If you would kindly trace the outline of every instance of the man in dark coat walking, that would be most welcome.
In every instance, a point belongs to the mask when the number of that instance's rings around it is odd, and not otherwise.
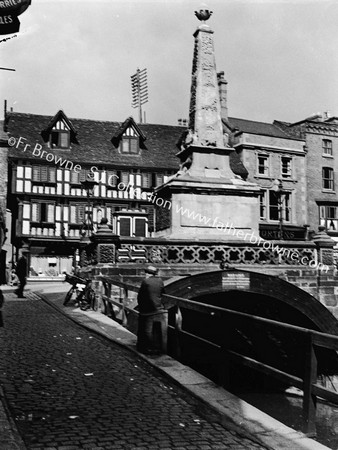
[[[164,293],[164,285],[162,279],[157,276],[158,271],[156,267],[150,266],[145,269],[146,277],[143,281],[139,290],[137,299],[138,301],[139,316],[138,335],[137,347],[140,352],[148,354],[159,353],[160,351],[158,343],[154,342],[154,323],[158,323],[162,324],[163,315],[167,313],[162,302],[162,296]]]
[[[19,282],[19,286],[17,290],[15,292],[19,298],[25,298],[23,294],[24,288],[26,284],[27,270],[27,262],[26,253],[22,248],[20,251],[20,256],[17,262],[16,269],[16,275],[18,276]]]

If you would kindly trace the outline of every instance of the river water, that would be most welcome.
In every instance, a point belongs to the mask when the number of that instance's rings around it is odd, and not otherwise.
[[[302,396],[295,389],[291,389],[284,394],[272,392],[263,393],[259,392],[231,391],[236,395],[254,406],[288,426],[298,431],[302,431]],[[317,402],[316,419],[316,423],[317,435],[314,439],[333,450],[338,450],[338,406],[322,401],[319,398]]]

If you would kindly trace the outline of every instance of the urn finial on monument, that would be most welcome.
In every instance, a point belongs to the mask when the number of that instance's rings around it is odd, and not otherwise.
[[[210,18],[213,13],[213,12],[206,8],[202,8],[198,11],[195,11],[195,14],[198,19],[203,22],[204,22]],[[205,6],[207,5],[202,5]]]

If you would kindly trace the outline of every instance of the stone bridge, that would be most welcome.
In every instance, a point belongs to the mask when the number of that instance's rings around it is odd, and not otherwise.
[[[311,241],[264,241],[263,245],[257,246],[244,241],[225,243],[206,241],[171,240],[154,238],[123,238],[112,234],[112,232],[103,226],[92,238],[92,243],[82,250],[82,275],[93,279],[100,275],[105,275],[138,285],[144,276],[144,269],[147,264],[154,264],[158,267],[160,276],[168,282],[186,278],[186,284],[193,280],[202,280],[206,287],[212,291],[214,276],[210,273],[210,281],[208,273],[223,269],[236,269],[232,276],[233,283],[224,274],[222,291],[233,291],[233,298],[244,298],[244,292],[268,297],[298,310],[312,321],[316,315],[324,314],[322,323],[327,322],[327,315],[323,312],[325,308],[338,318],[337,296],[338,292],[338,279],[333,247],[335,243],[321,228]],[[178,284],[173,282],[171,290],[176,286],[179,292]],[[257,286],[262,286],[259,292]],[[193,276],[200,273],[200,277]],[[244,280],[241,284],[241,275]]]

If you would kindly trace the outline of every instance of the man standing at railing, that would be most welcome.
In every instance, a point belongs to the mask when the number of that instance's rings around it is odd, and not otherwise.
[[[164,285],[162,279],[156,275],[159,273],[157,268],[153,266],[148,266],[145,271],[146,277],[143,281],[139,290],[137,299],[139,312],[138,336],[137,347],[138,351],[147,354],[158,354],[165,351],[166,341],[164,334],[168,331],[166,330],[167,320],[167,312],[164,307],[162,301],[162,296],[164,293]],[[158,333],[158,327],[162,327],[160,333]]]

